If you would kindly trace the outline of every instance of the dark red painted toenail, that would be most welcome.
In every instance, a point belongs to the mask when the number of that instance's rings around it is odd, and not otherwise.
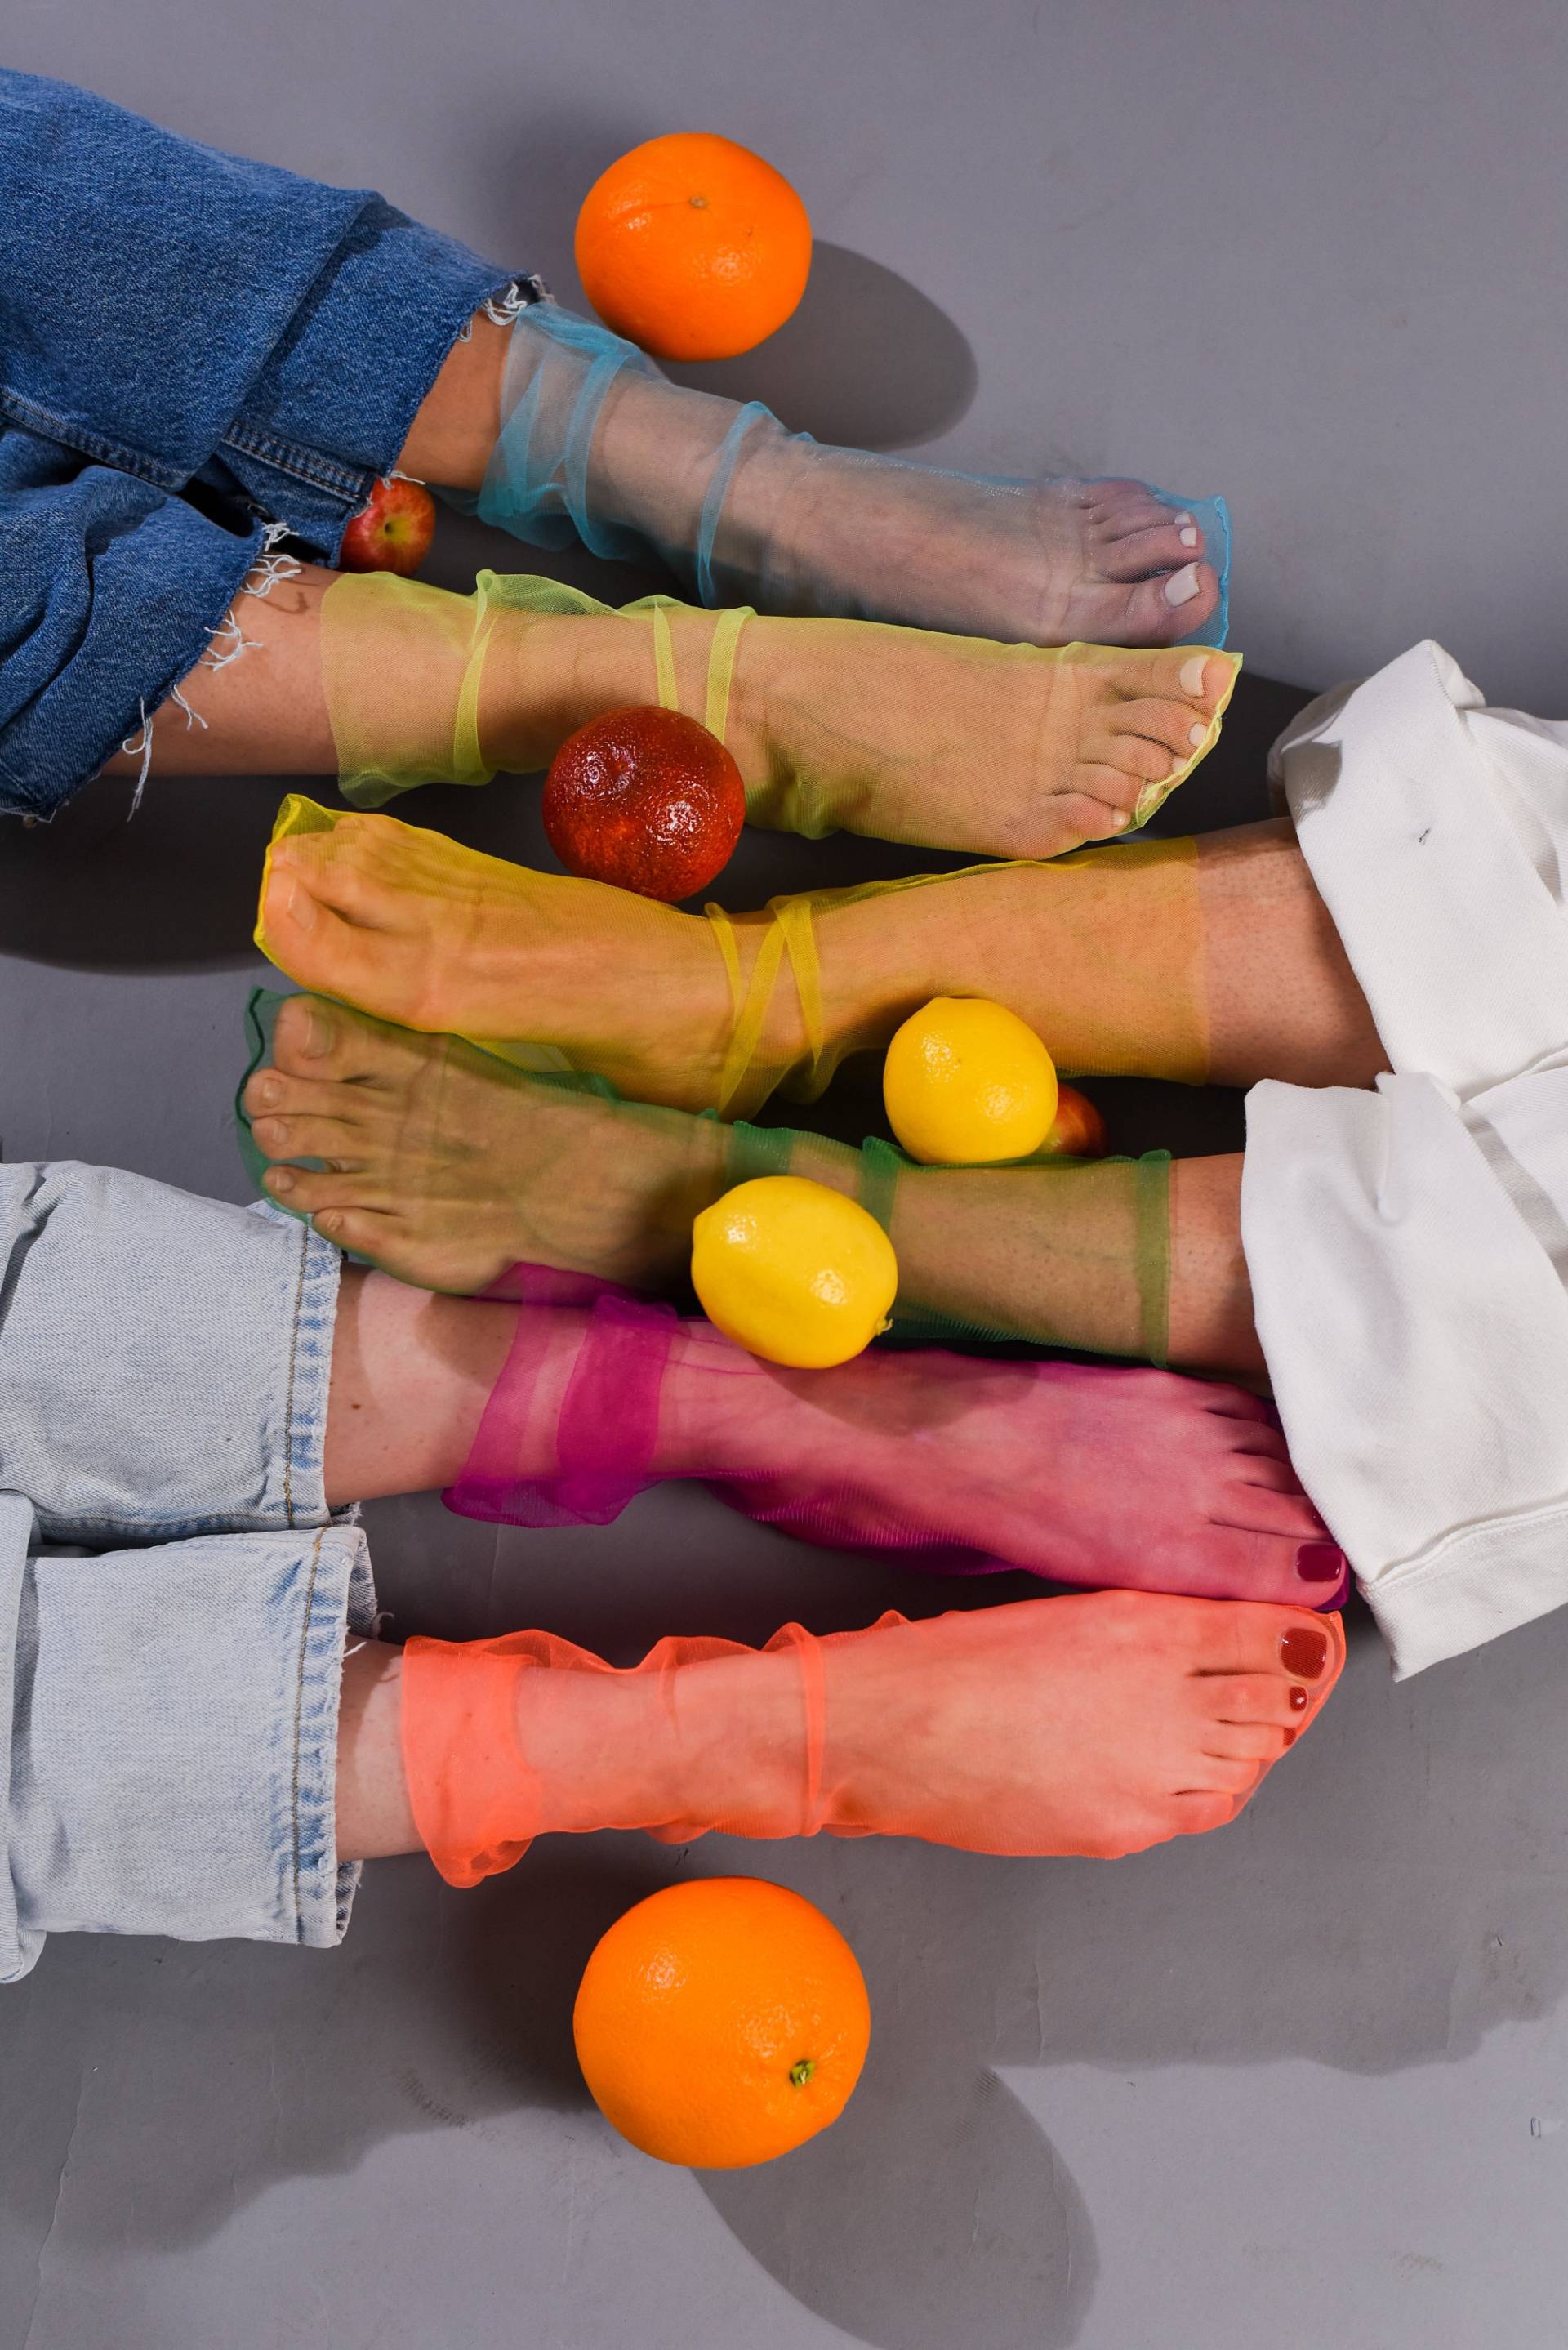
[[[1304,1711],[1309,1703],[1308,1692],[1301,1687],[1293,1687],[1289,1693],[1289,1702],[1293,1711]]]
[[[1282,1634],[1280,1645],[1281,1660],[1285,1669],[1301,1680],[1312,1680],[1320,1677],[1327,1664],[1328,1642],[1324,1635],[1308,1627],[1298,1626]]]
[[[1295,1731],[1287,1729],[1282,1733],[1284,1744],[1287,1749],[1294,1744],[1298,1734]]]
[[[1298,1575],[1303,1581],[1315,1584],[1340,1581],[1345,1571],[1345,1556],[1338,1547],[1329,1543],[1314,1543],[1301,1546],[1296,1553],[1296,1567]]]

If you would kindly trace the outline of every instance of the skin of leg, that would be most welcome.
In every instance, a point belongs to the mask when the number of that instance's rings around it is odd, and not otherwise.
[[[267,1190],[330,1238],[411,1283],[473,1293],[519,1262],[540,1262],[656,1289],[680,1277],[689,1253],[691,1219],[729,1187],[728,1139],[722,1125],[534,1083],[453,1040],[393,1031],[342,1007],[295,997],[278,1013],[272,1066],[249,1080],[244,1101],[258,1147],[282,1163],[267,1170]],[[1060,1327],[1064,1295],[1072,1284],[1079,1344],[1128,1349],[1126,1268],[1112,1263],[1099,1315],[1083,1266],[1096,1242],[1076,1205],[1078,1192],[1022,1170],[928,1170],[899,1187],[894,1236],[908,1292],[974,1320]],[[1170,1359],[1189,1368],[1261,1374],[1239,1220],[1241,1156],[1179,1161],[1171,1173]],[[861,1179],[858,1154],[826,1140],[814,1141],[808,1170],[814,1179],[855,1195]],[[418,1292],[391,1284],[392,1303],[413,1316]],[[286,1164],[303,1157],[327,1160],[319,1173]],[[352,1326],[341,1361],[352,1363]],[[430,1325],[432,1347],[446,1327]]]
[[[871,1354],[830,1373],[797,1374],[760,1364],[696,1326],[671,1331],[649,1472],[716,1482],[745,1513],[789,1525],[803,1503],[829,1513],[812,1540],[876,1544],[884,1520],[919,1524],[928,1544],[978,1544],[997,1558],[1059,1582],[1293,1601],[1343,1575],[1343,1564],[1291,1471],[1282,1438],[1267,1409],[1236,1388],[1146,1372],[981,1363],[940,1353]],[[329,1506],[455,1482],[507,1358],[518,1308],[432,1295],[350,1266],[340,1285],[326,1424],[325,1480]],[[586,1312],[531,1308],[551,1337],[511,1433],[518,1478],[550,1473],[566,1387],[592,1324]]]
[[[1189,651],[1044,653],[862,623],[753,619],[740,638],[725,734],[749,784],[784,791],[799,772],[805,801],[824,791],[844,823],[884,837],[1048,857],[1126,829],[1141,791],[1185,767],[1205,738],[1232,676],[1231,663]],[[338,575],[312,566],[235,603],[247,650],[218,669],[198,665],[153,720],[154,774],[331,774],[338,763],[321,660],[320,603]],[[479,734],[491,764],[514,773],[543,769],[569,733],[605,711],[659,699],[651,629],[647,619],[549,615],[504,608],[493,616],[482,673]],[[455,709],[462,663],[443,645],[425,671],[411,658],[408,615],[379,609],[359,619],[370,739],[389,745],[438,737]],[[683,708],[702,711],[714,622],[708,613],[680,613],[673,621]],[[107,773],[137,772],[140,751],[117,754]]]
[[[914,468],[919,504],[912,511],[903,468],[836,469],[822,485],[825,504],[802,484],[788,498],[793,523],[779,509],[776,477],[742,464],[732,487],[730,520],[736,540],[780,546],[781,526],[787,532],[790,570],[807,594],[818,584],[867,602],[908,593],[911,608],[885,617],[1044,645],[1086,640],[1158,646],[1201,626],[1218,601],[1218,581],[1192,515],[1169,511],[1136,482],[1121,480],[996,488]],[[659,543],[690,540],[693,515],[681,489],[683,395],[669,385],[648,386],[626,379],[605,411],[595,437],[594,463],[616,515]],[[398,468],[421,479],[476,492],[484,481],[499,428],[500,397],[511,332],[481,314],[450,354],[411,427]],[[712,442],[711,402],[702,402],[699,441]]]
[[[901,1021],[936,994],[984,995],[1007,1003],[1044,1037],[1063,1066],[1090,1073],[1208,1078],[1243,1087],[1267,1076],[1308,1085],[1368,1083],[1384,1062],[1369,1014],[1288,826],[1265,824],[1203,837],[1190,868],[1109,850],[1055,864],[983,868],[877,896],[825,895],[814,911],[826,1038],[832,1054],[883,1047]],[[483,1036],[535,1035],[558,1044],[639,1097],[696,1109],[710,1105],[731,1016],[729,993],[707,923],[585,884],[551,883],[383,818],[359,817],[278,847],[266,905],[274,956],[296,981],[410,1025]],[[807,1055],[801,1003],[786,972],[774,984],[749,1086],[763,1099],[775,1074]],[[758,954],[769,918],[751,915],[735,923],[743,972]],[[730,1109],[743,1116],[755,1105],[744,1090]]]
[[[826,1645],[827,1825],[843,1833],[902,1833],[975,1849],[1116,1856],[1179,1834],[1202,1832],[1231,1821],[1330,1693],[1345,1657],[1340,1623],[1289,1608],[1116,1593],[1026,1602],[888,1627]],[[788,1652],[726,1657],[680,1669],[678,1703],[659,1674],[529,1670],[517,1679],[518,1748],[529,1756],[541,1794],[540,1830],[583,1831],[629,1820],[696,1833],[720,1823],[768,1836],[785,1833],[800,1811],[803,1770],[799,1671]],[[397,1652],[369,1642],[346,1659],[337,1770],[337,1846],[346,1860],[421,1848],[402,1761],[403,1674]]]

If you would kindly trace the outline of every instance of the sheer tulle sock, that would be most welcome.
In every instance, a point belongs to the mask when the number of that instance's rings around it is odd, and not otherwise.
[[[264,876],[256,943],[299,983],[410,1028],[464,1035],[521,1066],[587,1069],[644,1100],[745,1117],[783,1083],[795,1099],[815,1098],[845,1053],[883,1045],[903,1018],[936,993],[980,994],[1007,1003],[1039,1032],[1064,1070],[1203,1081],[1210,1056],[1196,849],[1189,841],[1131,844],[1043,863],[1012,863],[776,899],[765,913],[733,917],[710,906],[706,920],[621,891],[514,865],[380,816],[337,816],[294,795],[284,803]]]
[[[917,1167],[882,1142],[857,1150],[807,1132],[719,1122],[618,1099],[605,1085],[569,1076],[531,1076],[456,1040],[395,1030],[321,999],[258,996],[253,1003],[252,1055],[239,1106],[254,1173],[269,1194],[356,1254],[409,1282],[466,1294],[484,1290],[519,1260],[666,1289],[684,1284],[694,1215],[734,1184],[764,1173],[798,1173],[861,1200],[890,1232],[901,1269],[894,1327],[904,1337],[1012,1339],[1165,1360],[1169,1287],[1168,1167],[1163,1157],[1081,1164],[1055,1161],[971,1170]]]
[[[423,782],[484,784],[497,771],[541,767],[570,728],[606,709],[645,702],[684,711],[728,743],[745,778],[749,821],[815,837],[843,828],[890,840],[993,854],[1050,857],[1145,822],[1215,743],[1240,665],[1239,656],[1072,644],[1058,650],[852,621],[757,619],[748,606],[711,614],[656,596],[615,610],[550,579],[483,572],[470,598],[390,576],[338,577],[321,601],[322,677],[345,796],[371,808]]]
[[[1133,480],[993,480],[831,447],[787,432],[760,403],[736,404],[670,383],[640,351],[599,327],[546,303],[522,310],[513,331],[502,390],[500,436],[480,495],[452,501],[535,546],[558,548],[576,539],[600,556],[665,560],[707,605],[747,600],[771,611],[867,618],[1054,646],[1080,639],[1134,645],[1224,641],[1231,529],[1222,500],[1185,500]]]
[[[520,1300],[514,1344],[460,1479],[444,1498],[457,1513],[524,1526],[608,1522],[647,1484],[677,1476],[702,1480],[741,1513],[824,1546],[884,1552],[930,1572],[981,1573],[1017,1567],[1059,1583],[1323,1606],[1341,1604],[1347,1569],[1293,1473],[1272,1409],[1241,1389],[1147,1371],[968,1359],[946,1353],[875,1351],[831,1372],[790,1373],[755,1360],[701,1321],[539,1267],[516,1267],[505,1289]]]
[[[792,1624],[759,1652],[720,1639],[664,1639],[637,1668],[621,1671],[554,1635],[532,1630],[464,1647],[416,1638],[404,1650],[401,1742],[412,1808],[421,1836],[447,1880],[465,1887],[515,1863],[538,1834],[633,1827],[681,1843],[713,1829],[748,1836],[895,1834],[992,1853],[1114,1856],[1230,1822],[1333,1690],[1345,1653],[1338,1619],[1282,1607],[1116,1594],[1033,1601],[911,1623],[889,1615],[866,1631],[816,1638]]]

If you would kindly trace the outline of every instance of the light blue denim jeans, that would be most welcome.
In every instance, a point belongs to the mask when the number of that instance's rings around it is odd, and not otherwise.
[[[373,1628],[376,1603],[363,1534],[327,1513],[321,1468],[340,1255],[296,1221],[196,1199],[130,1174],[67,1163],[0,1165],[0,1814],[7,1866],[0,1875],[0,1982],[26,1973],[49,1931],[85,1930],[334,1945],[344,1930],[358,1872],[337,1862],[335,1812],[337,1719],[345,1638]]]

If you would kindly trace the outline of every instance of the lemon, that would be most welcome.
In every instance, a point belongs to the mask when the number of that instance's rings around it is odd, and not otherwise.
[[[694,1219],[691,1274],[696,1295],[711,1322],[731,1338],[762,1358],[796,1367],[827,1367],[851,1359],[884,1327],[896,1292],[898,1272],[893,1247],[877,1221],[858,1202],[806,1179],[786,1175],[755,1179],[738,1185]]]
[[[1057,1109],[1058,1087],[1054,1064],[1041,1039],[1014,1014],[991,1000],[938,996],[899,1027],[888,1048],[884,1070],[884,1101],[890,1125],[905,1152],[923,1164],[971,1164],[1018,1159],[1039,1149],[1051,1131]]]

